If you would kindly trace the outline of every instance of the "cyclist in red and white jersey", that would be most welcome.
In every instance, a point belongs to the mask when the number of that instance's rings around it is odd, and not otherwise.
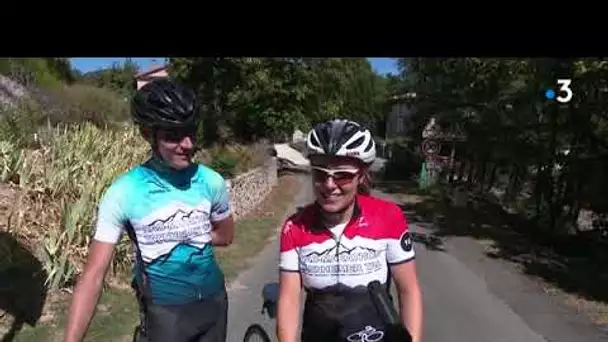
[[[344,341],[364,341],[368,342],[387,341],[386,327],[370,299],[365,286],[376,279],[387,286],[393,280],[398,291],[398,307],[402,321],[409,330],[414,342],[420,342],[422,329],[422,303],[414,259],[415,253],[405,217],[396,204],[367,194],[363,189],[369,186],[369,167],[376,157],[375,143],[370,132],[357,123],[346,120],[334,120],[314,126],[307,139],[315,201],[285,221],[280,237],[280,284],[277,323],[277,333],[281,342],[297,342],[302,289],[306,290],[301,338],[303,342]]]

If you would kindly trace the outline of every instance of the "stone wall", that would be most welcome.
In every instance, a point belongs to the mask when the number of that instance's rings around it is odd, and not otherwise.
[[[232,207],[235,215],[235,219],[239,219],[257,207],[266,197],[277,183],[277,162],[276,158],[270,158],[264,165],[237,176],[235,178],[226,180],[226,183],[230,193]]]

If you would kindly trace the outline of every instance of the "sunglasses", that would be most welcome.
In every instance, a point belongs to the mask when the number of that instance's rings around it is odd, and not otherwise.
[[[182,141],[186,136],[193,140],[196,138],[196,127],[187,127],[185,128],[181,128],[169,130],[159,131],[159,137],[164,140],[171,142],[175,142],[176,143]]]
[[[320,167],[316,166],[312,166],[312,175],[315,182],[325,183],[327,179],[331,177],[336,185],[341,186],[345,185],[353,181],[353,179],[360,173],[359,169],[341,169],[333,170]]]

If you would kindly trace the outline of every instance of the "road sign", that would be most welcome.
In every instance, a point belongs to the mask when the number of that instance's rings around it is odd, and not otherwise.
[[[436,140],[430,139],[425,139],[422,143],[422,151],[425,156],[429,156],[436,155],[438,154],[441,148],[441,144]]]

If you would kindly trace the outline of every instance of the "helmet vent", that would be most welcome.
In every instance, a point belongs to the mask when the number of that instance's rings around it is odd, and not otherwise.
[[[365,136],[364,138],[363,136],[350,143],[345,147],[348,149],[352,149],[357,147],[361,145],[364,141]]]
[[[369,152],[374,146],[374,141],[372,140],[370,140],[364,151],[367,152]]]
[[[312,145],[319,147],[320,147],[320,144],[316,136],[316,135],[313,134],[311,137],[311,141]]]

